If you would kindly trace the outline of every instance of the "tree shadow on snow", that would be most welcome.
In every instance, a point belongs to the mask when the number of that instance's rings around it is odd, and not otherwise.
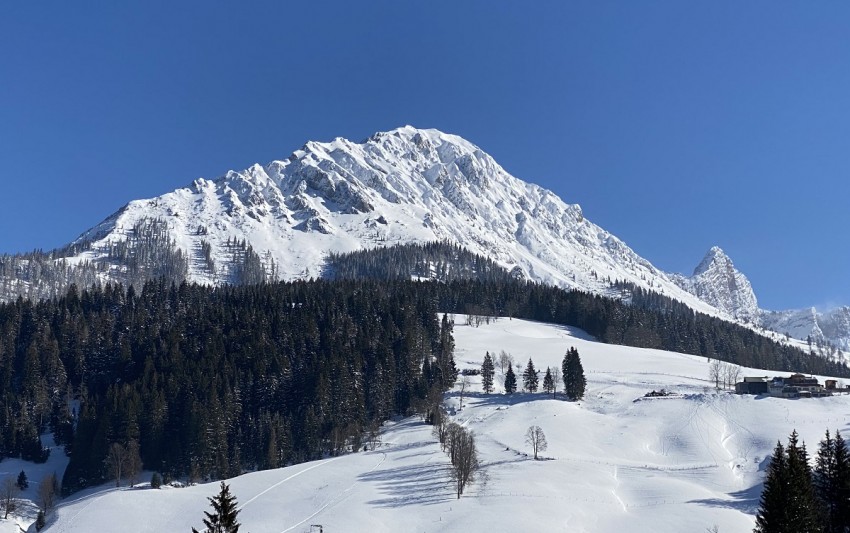
[[[730,499],[709,498],[689,501],[688,503],[696,503],[710,507],[726,508],[740,511],[754,516],[758,511],[763,484],[761,483],[744,490],[729,493]]]
[[[465,392],[463,395],[464,405],[468,405],[470,401],[474,402],[476,406],[489,406],[493,405],[509,407],[514,405],[536,401],[549,401],[572,402],[560,391],[554,399],[551,393],[538,392],[534,393],[518,392],[511,394],[495,393],[487,394],[477,392]],[[458,391],[451,391],[445,394],[445,399],[454,398],[459,398],[460,394]]]
[[[449,479],[450,475],[447,466],[427,463],[417,465],[400,467],[378,470],[362,474],[358,478],[359,480],[378,483],[380,492],[389,497],[370,501],[371,505],[394,508],[415,505],[431,505],[452,500],[456,495]]]

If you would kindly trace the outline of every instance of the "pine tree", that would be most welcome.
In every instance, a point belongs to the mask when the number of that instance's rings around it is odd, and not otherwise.
[[[787,465],[788,500],[786,502],[786,526],[791,528],[790,531],[803,532],[820,532],[821,521],[818,504],[814,493],[811,468],[808,461],[808,455],[804,443],[798,446],[798,435],[795,429],[790,436],[788,446],[786,447]]]
[[[450,389],[455,383],[459,373],[454,360],[454,345],[453,330],[454,322],[448,318],[447,314],[444,314],[441,321],[438,351],[438,363],[442,379],[442,386],[444,390]]]
[[[573,401],[579,400],[584,397],[586,386],[586,380],[578,351],[573,346],[566,353],[562,363],[562,369],[564,384],[564,392],[569,399]]]
[[[532,393],[537,391],[539,381],[538,379],[537,372],[534,366],[531,358],[530,357],[525,370],[523,373],[523,386],[525,390]]]
[[[20,490],[25,490],[28,488],[29,484],[26,473],[22,470],[18,476],[17,481],[17,485]]]
[[[512,369],[509,365],[505,378],[504,384],[505,394],[513,394],[516,390],[517,384],[516,376]]]
[[[219,495],[208,498],[213,509],[213,512],[204,511],[206,517],[203,521],[206,528],[204,532],[198,532],[196,529],[192,528],[193,533],[238,533],[240,525],[237,521],[236,518],[239,513],[235,496],[231,495],[227,484],[221,482]]]
[[[830,434],[827,429],[824,440],[820,443],[813,474],[813,480],[816,497],[821,506],[824,532],[829,533],[843,533],[850,528],[850,503],[847,498],[850,493],[850,462],[845,443],[838,431],[834,439],[830,438]]]
[[[547,367],[546,373],[543,380],[543,384],[542,384],[544,392],[548,394],[554,392],[554,379],[551,372],[551,368]]]
[[[755,533],[783,533],[789,530],[784,527],[787,520],[786,507],[788,496],[787,481],[788,477],[786,456],[781,442],[777,442],[774,452],[768,465],[763,489],[760,500],[760,507],[756,517],[756,524]]]
[[[834,507],[834,522],[837,526],[836,531],[845,532],[850,530],[850,455],[847,448],[846,443],[840,433],[837,430],[833,443],[834,448],[835,480],[834,484],[836,503]]]
[[[485,394],[489,394],[493,391],[494,387],[493,383],[495,371],[494,363],[488,351],[485,353],[485,357],[481,369],[482,383],[482,387]]]

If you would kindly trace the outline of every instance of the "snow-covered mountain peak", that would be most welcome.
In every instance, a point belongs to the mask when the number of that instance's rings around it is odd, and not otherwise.
[[[706,254],[703,259],[695,269],[691,278],[681,277],[676,279],[679,285],[702,300],[721,310],[730,316],[747,322],[758,323],[760,314],[756,297],[749,281],[745,275],[737,270],[728,255],[719,246],[713,246]]]
[[[152,199],[133,202],[80,238],[88,244],[83,259],[96,263],[105,257],[113,243],[130,238],[139,220],[154,219],[164,221],[170,241],[188,257],[188,278],[194,282],[219,283],[234,280],[234,261],[239,257],[232,243],[249,243],[272,277],[286,279],[321,276],[326,255],[395,244],[452,241],[532,280],[604,294],[621,294],[611,287],[619,280],[665,294],[704,312],[722,314],[683,289],[613,235],[584,218],[580,205],[566,203],[551,191],[513,177],[479,147],[461,137],[436,130],[405,126],[355,142],[340,137],[327,142],[310,141],[286,158],[228,173],[214,180],[197,179],[188,187]]]
[[[695,269],[693,275],[696,276],[713,269],[719,269],[734,270],[734,266],[728,255],[718,246],[712,246],[706,254],[701,262]]]

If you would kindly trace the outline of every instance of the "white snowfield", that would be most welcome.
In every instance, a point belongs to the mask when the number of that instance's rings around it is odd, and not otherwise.
[[[661,351],[600,344],[576,329],[506,318],[478,327],[467,326],[460,315],[455,328],[457,362],[461,368],[479,368],[485,352],[509,351],[524,370],[530,356],[543,377],[547,366],[558,366],[570,345],[578,348],[588,380],[586,399],[574,403],[540,393],[501,395],[501,375],[497,366],[498,394],[483,395],[478,377],[471,377],[471,391],[464,396],[462,409],[457,390],[447,396],[446,405],[454,420],[475,432],[482,468],[467,493],[457,500],[450,480],[447,459],[426,425],[415,417],[386,424],[379,449],[274,470],[247,474],[227,481],[241,506],[241,532],[260,533],[309,532],[312,525],[321,525],[324,532],[515,532],[519,531],[701,533],[716,525],[721,533],[752,531],[766,462],[775,444],[796,428],[813,456],[825,429],[847,431],[850,396],[794,400],[745,396],[715,391],[709,382],[706,358]],[[98,492],[61,505],[46,532],[186,532],[202,526],[201,520],[219,486],[216,482],[181,489],[120,488]],[[549,441],[542,460],[532,460],[524,435],[530,425],[540,425]],[[663,388],[678,394],[668,398],[642,399],[645,393]],[[745,369],[742,375],[775,375],[767,371]]]

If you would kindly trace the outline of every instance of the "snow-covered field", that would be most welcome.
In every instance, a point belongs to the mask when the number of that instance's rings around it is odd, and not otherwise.
[[[766,460],[775,444],[796,428],[813,454],[825,428],[847,430],[850,396],[794,401],[715,392],[708,381],[707,359],[668,352],[600,344],[575,329],[505,318],[479,327],[465,326],[463,317],[456,317],[456,358],[460,367],[479,367],[485,352],[509,351],[524,368],[530,356],[538,369],[559,365],[569,346],[578,348],[588,380],[586,400],[573,403],[539,394],[482,395],[477,376],[460,409],[458,392],[450,394],[446,402],[454,420],[471,429],[476,435],[482,467],[477,479],[459,501],[449,480],[448,461],[431,434],[431,428],[412,417],[386,425],[380,449],[242,476],[228,481],[241,506],[242,532],[311,532],[311,525],[321,525],[324,532],[439,532],[553,531],[576,532],[702,532],[716,524],[721,533],[752,531]],[[218,492],[218,482],[178,489],[98,489],[61,505],[46,532],[187,532],[201,524],[208,497]],[[524,436],[529,425],[540,425],[549,443],[542,460],[531,460]],[[646,392],[663,388],[679,393],[671,398],[641,399]],[[766,375],[764,371],[745,370],[744,375]]]

